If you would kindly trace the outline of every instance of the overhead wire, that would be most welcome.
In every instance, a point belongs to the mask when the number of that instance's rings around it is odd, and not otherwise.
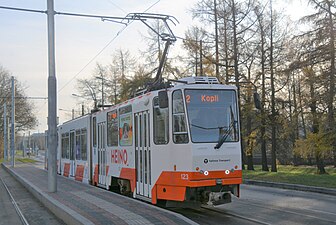
[[[124,30],[130,25],[134,22],[133,20],[127,23],[121,23],[125,25],[125,26],[117,32],[117,34],[99,51],[94,57],[90,59],[88,63],[84,65],[84,67],[77,73],[64,85],[58,90],[58,94],[59,93],[68,85],[80,74],[101,54]],[[110,18],[108,17],[104,16],[90,15],[71,13],[55,12],[55,14],[69,16],[92,17],[90,18],[101,18],[103,22],[104,20],[109,21],[111,20],[103,19],[104,18]],[[12,7],[0,6],[1,9],[13,10],[30,12],[39,13],[47,13],[47,11],[19,8]],[[146,12],[156,5],[156,4],[160,2],[162,0],[158,0],[154,3],[149,7],[143,12]],[[126,11],[119,7],[114,3],[109,0],[111,4],[112,4],[121,10],[125,12]],[[122,19],[122,17],[111,17],[111,18],[115,18]],[[116,22],[118,21],[110,21],[112,22]]]
[[[116,35],[98,52],[94,57],[90,59],[88,63],[76,74],[64,85],[58,90],[58,94],[59,93],[68,85],[80,74],[98,57],[117,37],[130,25],[135,21],[130,21],[129,23],[125,24],[125,27],[124,27],[118,31]],[[156,5],[156,4],[160,2],[162,0],[158,0],[154,3],[143,12],[146,12]]]
[[[117,5],[111,0],[108,0],[109,3],[113,5],[117,8],[122,11],[126,14],[128,13],[123,9]]]
[[[130,25],[135,21],[133,20],[127,23],[123,23],[125,26],[117,32],[117,34],[100,50],[94,57],[90,59],[88,63],[77,73],[64,85],[58,90],[58,94],[59,93],[68,85],[80,74],[100,55],[122,32]],[[8,7],[4,6],[0,6],[1,9],[13,10],[30,12],[37,13],[42,13],[46,14],[47,12],[48,11],[40,10],[26,9],[20,8]],[[100,16],[90,15],[79,14],[69,13],[55,12],[55,14],[68,16],[72,16],[91,17],[98,17]],[[152,8],[162,0],[157,0],[149,7],[143,12],[146,12]],[[125,12],[122,8],[118,7],[117,8]],[[110,3],[111,3],[116,6],[115,4],[110,1]],[[104,21],[103,17],[101,21]],[[116,21],[111,21],[114,22]],[[38,112],[40,111],[39,109]]]

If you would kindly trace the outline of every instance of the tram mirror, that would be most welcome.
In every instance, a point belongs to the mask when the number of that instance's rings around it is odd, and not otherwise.
[[[167,91],[160,91],[158,92],[159,106],[161,108],[167,108],[168,106],[168,96]]]
[[[261,104],[260,95],[256,92],[254,92],[253,95],[254,100],[255,108],[260,109],[261,109]]]

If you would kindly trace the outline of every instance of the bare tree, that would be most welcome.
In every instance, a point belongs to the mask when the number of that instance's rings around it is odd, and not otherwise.
[[[38,122],[34,111],[34,107],[25,94],[24,89],[22,85],[19,81],[15,79],[15,124],[16,122],[15,128],[15,132],[16,132],[28,129],[32,129],[36,126]],[[0,114],[1,119],[0,122],[0,143],[3,143],[4,131],[4,121],[3,117],[4,113],[3,106],[6,102],[7,110],[7,117],[9,117],[11,110],[11,76],[10,72],[5,69],[0,65],[0,107],[1,105]],[[4,156],[3,155],[3,145],[0,146],[0,157]]]

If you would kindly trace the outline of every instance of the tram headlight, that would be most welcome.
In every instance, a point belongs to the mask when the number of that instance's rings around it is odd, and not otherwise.
[[[225,174],[227,175],[230,174],[230,170],[225,170]]]
[[[209,172],[207,171],[200,170],[199,172],[204,175],[207,176],[209,175]]]

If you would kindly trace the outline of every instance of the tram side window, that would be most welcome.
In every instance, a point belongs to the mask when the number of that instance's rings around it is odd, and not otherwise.
[[[87,160],[87,131],[86,129],[82,129],[81,132],[80,141],[81,139],[80,143],[81,155],[81,159],[83,160]]]
[[[64,138],[65,134],[62,134],[61,137],[61,157],[64,158],[65,158],[65,142]]]
[[[119,129],[118,124],[118,114],[117,110],[113,110],[113,111],[107,113],[107,145],[110,146],[118,146],[118,133]]]
[[[75,146],[75,150],[76,160],[80,160],[81,158],[81,137],[80,130],[76,130]]]
[[[79,130],[76,130],[75,144],[75,148],[76,160],[87,160],[87,131],[84,127],[84,129]]]
[[[97,127],[96,129],[97,125],[97,122],[96,117],[93,117],[92,128],[93,146],[96,147],[97,145]]]
[[[70,151],[69,146],[70,148],[69,143],[69,133],[66,133],[62,134],[61,146],[62,150],[62,158],[65,158],[69,159]]]
[[[119,109],[119,144],[122,146],[128,146],[132,145],[133,141],[133,130],[132,111],[132,107],[133,106],[129,105]]]
[[[153,99],[153,124],[154,128],[153,133],[154,131],[154,137],[153,139],[155,144],[159,145],[160,144],[167,144],[169,141],[169,119],[168,108],[159,108],[158,96]]]
[[[177,90],[173,92],[173,106],[172,110],[173,116],[173,139],[175,143],[188,143],[189,141],[187,129],[186,119],[183,101],[182,92],[181,90]]]

